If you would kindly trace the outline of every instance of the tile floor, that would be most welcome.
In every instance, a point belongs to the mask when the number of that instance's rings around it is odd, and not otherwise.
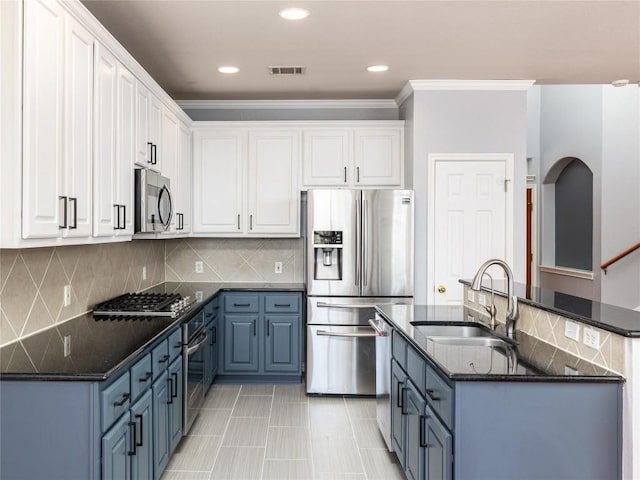
[[[306,397],[303,385],[215,385],[209,390],[204,407],[187,437],[183,438],[160,480],[203,480],[207,479],[256,480],[389,480],[405,478],[395,456],[389,453],[378,430],[375,418],[375,400],[333,397]]]

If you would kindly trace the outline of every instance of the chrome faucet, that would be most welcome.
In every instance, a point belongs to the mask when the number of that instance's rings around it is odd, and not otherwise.
[[[515,329],[515,323],[519,316],[517,302],[517,298],[514,293],[514,282],[512,270],[510,268],[507,263],[499,259],[490,259],[481,265],[474,277],[471,284],[471,289],[477,291],[481,290],[482,279],[487,269],[494,265],[498,265],[502,267],[507,277],[507,295],[506,328],[506,332],[509,337],[513,338]],[[489,313],[496,307],[493,304],[490,308]]]

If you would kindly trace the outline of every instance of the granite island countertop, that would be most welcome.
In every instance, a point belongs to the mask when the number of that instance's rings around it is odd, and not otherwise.
[[[550,345],[522,332],[516,332],[516,347],[512,348],[446,344],[435,342],[423,334],[412,322],[480,322],[481,314],[464,306],[387,305],[377,307],[378,312],[395,327],[404,338],[437,366],[453,381],[516,381],[539,382],[621,382],[625,379],[617,373],[605,369]],[[504,335],[503,325],[497,328],[498,334]]]
[[[104,381],[133,364],[142,353],[148,350],[169,332],[196,314],[219,292],[234,290],[266,292],[304,292],[304,284],[298,283],[230,282],[226,283],[184,282],[166,282],[150,288],[144,292],[176,293],[196,298],[190,309],[178,318],[156,317],[136,317],[127,321],[121,318],[105,320],[88,313],[68,320],[53,327],[0,348],[0,380],[45,381]],[[64,336],[71,336],[71,355],[64,357],[63,340]]]

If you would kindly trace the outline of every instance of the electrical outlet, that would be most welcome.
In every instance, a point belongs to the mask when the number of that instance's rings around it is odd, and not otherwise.
[[[470,289],[467,292],[467,300],[470,302],[474,302],[474,291]]]
[[[281,274],[283,271],[283,266],[282,262],[275,262],[275,266],[274,269],[276,274]]]
[[[142,279],[143,281],[147,279],[147,270],[146,266],[143,266],[142,269]]]
[[[201,261],[196,261],[195,264],[195,273],[203,273],[204,268],[203,267],[203,262]]]
[[[63,337],[63,342],[64,358],[68,357],[71,353],[71,336],[69,335]]]
[[[71,305],[71,285],[65,285],[63,288],[63,306],[67,307]]]
[[[203,299],[203,291],[195,291],[195,297],[196,301],[201,302]]]
[[[599,332],[597,330],[589,328],[584,328],[583,333],[583,344],[589,347],[594,349],[599,350],[600,344]]]
[[[479,293],[478,296],[478,303],[482,306],[486,306],[487,304],[486,299],[486,295],[481,293]]]
[[[579,325],[575,323],[570,321],[566,321],[565,324],[565,336],[577,342],[579,342],[580,334],[580,327]]]

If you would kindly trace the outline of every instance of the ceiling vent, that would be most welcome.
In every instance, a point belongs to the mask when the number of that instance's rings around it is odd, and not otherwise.
[[[304,75],[307,67],[301,66],[269,66],[268,68],[270,75]]]

